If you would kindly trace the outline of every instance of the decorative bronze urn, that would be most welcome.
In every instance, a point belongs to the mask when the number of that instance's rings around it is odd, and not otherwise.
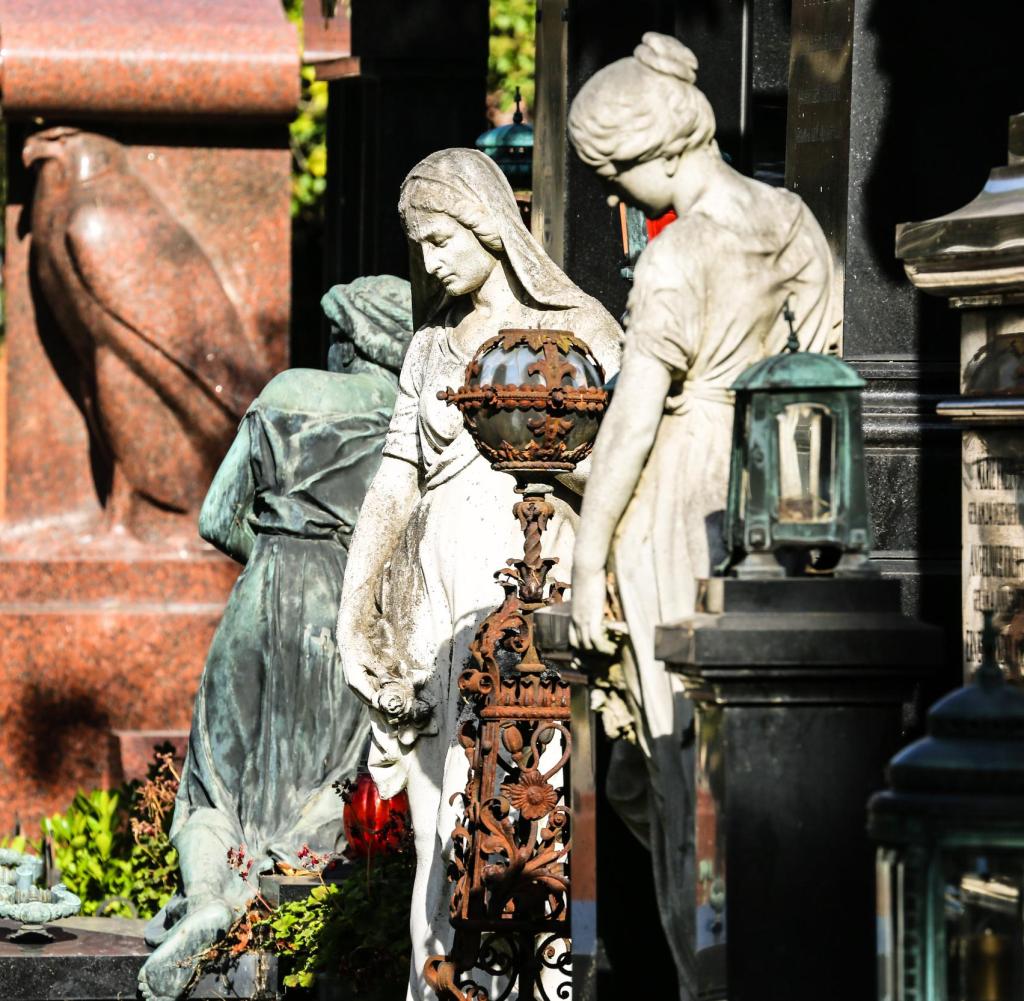
[[[541,662],[534,647],[532,612],[561,600],[568,585],[546,579],[557,559],[542,557],[541,536],[555,509],[547,499],[554,476],[570,471],[590,453],[608,397],[601,367],[585,344],[565,330],[507,330],[483,344],[468,367],[464,386],[439,393],[439,398],[459,408],[478,448],[494,468],[514,474],[521,499],[512,507],[525,535],[524,554],[494,575],[506,593],[503,603],[482,622],[470,648],[470,660],[457,683],[470,710],[457,735],[470,764],[460,819],[453,834],[451,921],[456,933],[450,955],[430,957],[424,972],[429,984],[443,1001],[488,1001],[487,988],[464,977],[476,967],[501,984],[502,998],[518,987],[519,997],[564,996],[548,986],[552,980],[566,984],[572,972],[569,936],[569,886],[570,816],[564,782],[571,751],[569,685]]]

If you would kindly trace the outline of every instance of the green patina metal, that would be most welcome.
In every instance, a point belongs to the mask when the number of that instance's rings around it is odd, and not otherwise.
[[[516,94],[516,111],[513,117],[513,123],[493,128],[481,134],[475,141],[475,147],[494,160],[514,190],[526,190],[532,187],[532,169],[534,138],[533,126],[523,123],[523,115],[520,109],[520,95],[517,87]]]
[[[734,392],[779,392],[863,389],[866,384],[853,368],[835,356],[811,352],[790,352],[786,351],[758,362],[743,372],[731,387]]]
[[[874,796],[869,805],[869,832],[878,846],[879,997],[893,1001],[955,1001],[975,997],[1021,998],[1024,982],[1022,964],[1024,920],[1024,692],[1006,683],[995,659],[995,631],[986,612],[983,662],[971,683],[934,704],[928,715],[928,735],[897,754],[888,767],[891,788]]]
[[[867,559],[872,541],[864,469],[861,393],[865,383],[853,368],[834,356],[799,351],[793,334],[786,351],[761,361],[743,372],[731,388],[735,395],[733,443],[725,532],[729,557],[723,569],[740,577],[800,575],[807,572],[846,574],[869,572]],[[802,493],[794,493],[793,484],[803,482]]]

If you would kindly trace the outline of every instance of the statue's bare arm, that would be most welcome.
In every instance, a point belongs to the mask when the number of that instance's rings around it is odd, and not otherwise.
[[[347,684],[369,703],[374,704],[377,687],[373,680],[386,665],[380,664],[378,652],[374,651],[370,638],[378,616],[376,601],[382,572],[396,545],[419,496],[418,471],[415,465],[402,459],[385,456],[366,494],[349,550],[338,623],[337,640]]]
[[[580,525],[575,544],[571,594],[573,643],[580,648],[612,653],[615,646],[608,636],[604,624],[604,610],[606,594],[606,568],[616,528],[635,490],[655,439],[671,383],[671,374],[662,363],[627,347],[614,395],[602,423],[592,456],[592,467],[584,496]]]

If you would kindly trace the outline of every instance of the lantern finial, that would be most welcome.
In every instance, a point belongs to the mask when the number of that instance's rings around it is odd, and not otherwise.
[[[783,315],[789,326],[789,336],[785,345],[785,349],[791,353],[797,353],[800,349],[799,343],[794,326],[796,315],[792,307],[792,294],[790,294],[785,301],[783,309]]]
[[[520,107],[521,103],[521,92],[519,86],[516,86],[514,98],[516,107],[513,117],[513,123],[519,125],[523,123],[524,117]]]

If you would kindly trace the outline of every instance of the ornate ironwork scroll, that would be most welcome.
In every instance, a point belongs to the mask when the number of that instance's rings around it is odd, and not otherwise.
[[[494,575],[506,593],[502,604],[482,622],[470,647],[470,659],[458,682],[467,708],[457,736],[470,764],[448,873],[452,888],[450,918],[456,934],[450,954],[429,958],[424,975],[441,1001],[502,1001],[516,991],[520,999],[567,999],[571,994],[569,858],[571,847],[571,817],[565,784],[571,752],[570,686],[540,660],[534,642],[532,612],[562,600],[568,585],[547,578],[557,560],[542,556],[542,535],[554,509],[547,497],[553,488],[539,480],[570,469],[589,453],[607,397],[601,370],[585,345],[565,331],[506,331],[483,346],[466,371],[466,386],[439,395],[459,407],[480,451],[498,468],[517,474],[521,498],[512,509],[524,532],[524,554]]]

